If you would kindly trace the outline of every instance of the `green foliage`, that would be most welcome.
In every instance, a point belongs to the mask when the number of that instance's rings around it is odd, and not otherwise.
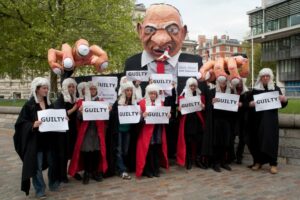
[[[80,38],[86,39],[92,44],[96,44],[102,47],[109,55],[110,71],[119,72],[123,70],[125,59],[131,55],[139,51],[141,47],[132,22],[132,16],[134,8],[134,0],[91,0],[89,1],[79,0],[0,0],[0,25],[1,29],[0,46],[0,75],[6,74],[13,78],[18,78],[22,76],[32,77],[42,75],[49,70],[47,59],[47,52],[49,48],[53,48],[60,49],[62,44],[66,42],[73,45],[76,40]]]
[[[262,53],[261,50],[261,44],[257,43],[254,43],[254,60],[254,83],[255,83],[257,76],[259,72],[262,68],[270,68],[273,70],[275,77],[276,75],[276,61],[270,62],[266,62],[261,60]],[[246,51],[247,56],[249,60],[250,74],[249,78],[247,80],[247,85],[251,85],[251,73],[252,59],[251,61],[252,55],[251,42],[244,41],[242,44],[243,49],[247,50]],[[276,77],[275,78],[276,80]]]

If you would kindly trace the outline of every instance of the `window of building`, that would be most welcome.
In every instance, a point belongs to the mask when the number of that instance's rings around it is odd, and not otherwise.
[[[233,47],[233,53],[238,53],[238,47]]]
[[[266,22],[265,29],[266,32],[275,31],[273,30],[278,30],[278,20],[274,20],[272,21]]]
[[[277,21],[279,21],[279,29],[285,28],[289,26],[289,22],[288,24],[289,20],[289,17],[284,17],[282,18],[281,18]]]
[[[295,35],[291,37],[291,47],[296,47],[296,46],[300,47],[300,34],[296,35]]]
[[[290,20],[291,26],[297,25],[300,24],[300,13],[295,15],[290,16]]]
[[[226,46],[226,51],[229,52],[230,52],[230,46]]]
[[[220,51],[220,47],[218,45],[216,48],[216,53],[219,53]]]

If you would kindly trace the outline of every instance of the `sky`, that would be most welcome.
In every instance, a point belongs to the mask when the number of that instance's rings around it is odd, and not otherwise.
[[[206,35],[206,39],[207,38],[211,39],[215,34],[219,37],[224,34],[229,35],[230,38],[235,39],[242,40],[248,35],[250,31],[249,24],[249,18],[247,12],[261,6],[261,0],[161,0],[163,1],[155,0],[136,0],[136,3],[143,3],[147,7],[154,3],[167,3],[173,5],[178,8],[182,16],[184,24],[186,24],[188,28],[189,34],[189,39],[197,40],[198,35]]]

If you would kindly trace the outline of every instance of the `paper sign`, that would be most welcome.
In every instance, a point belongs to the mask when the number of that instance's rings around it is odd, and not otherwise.
[[[118,112],[119,120],[120,124],[134,124],[139,123],[141,118],[140,111],[140,106],[136,105],[131,105],[129,106],[118,106]]]
[[[240,97],[239,95],[224,93],[222,93],[216,92],[215,98],[219,99],[218,100],[215,104],[214,102],[214,109],[230,111],[237,112],[238,110],[239,99]]]
[[[109,119],[109,115],[108,102],[102,101],[83,101],[83,119],[84,121],[99,120],[107,120]]]
[[[114,103],[116,101],[117,97],[116,88],[118,84],[118,78],[116,77],[108,77],[105,76],[101,77],[92,77],[92,82],[94,82],[98,87],[98,96],[102,99],[110,103]]]
[[[138,71],[128,71],[126,72],[126,76],[127,80],[132,81],[133,81],[137,80],[143,82],[148,82],[149,80],[149,75],[148,71],[142,70]]]
[[[173,79],[172,74],[151,74],[151,78],[154,84],[156,84],[161,87],[162,90],[172,90],[173,87],[172,86]]]
[[[275,92],[269,92],[256,95],[253,96],[255,103],[255,110],[258,111],[262,111],[266,110],[277,109],[282,107],[281,103],[279,99],[279,92],[277,91],[273,91]]]
[[[171,107],[159,106],[146,106],[146,112],[148,113],[147,117],[145,117],[146,124],[168,124],[169,122],[168,114],[170,113]]]
[[[197,77],[198,73],[199,73],[198,70],[198,63],[181,62],[179,62],[178,65],[178,76],[181,77]]]
[[[39,127],[39,131],[42,132],[56,131],[59,132],[69,130],[68,122],[67,118],[66,111],[65,109],[45,109],[47,110],[38,111],[37,113],[39,122],[40,121],[42,121],[41,125]]]
[[[184,115],[186,114],[195,112],[200,111],[202,110],[201,103],[201,101],[200,96],[192,96],[194,97],[189,97],[182,99],[180,99],[181,114]]]

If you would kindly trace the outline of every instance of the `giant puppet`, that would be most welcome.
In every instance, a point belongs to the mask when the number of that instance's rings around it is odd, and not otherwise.
[[[52,48],[48,50],[48,62],[51,68],[54,73],[59,75],[65,72],[69,72],[69,76],[71,75],[75,68],[88,65],[93,65],[99,73],[108,67],[108,58],[107,54],[103,49],[96,45],[92,45],[90,46],[88,41],[84,39],[80,39],[75,42],[73,49],[69,44],[65,43],[62,46],[61,50],[57,50]]]

